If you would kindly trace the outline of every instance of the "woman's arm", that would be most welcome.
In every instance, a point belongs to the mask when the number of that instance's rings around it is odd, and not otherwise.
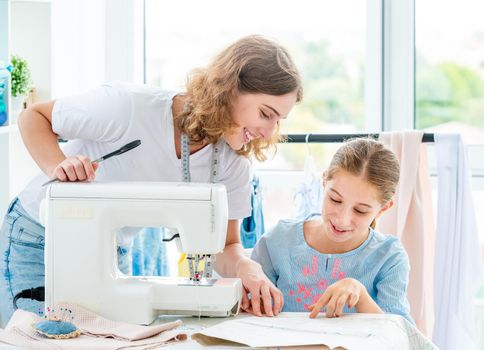
[[[62,181],[72,181],[93,179],[97,164],[92,164],[89,158],[81,155],[70,157],[66,157],[59,146],[57,137],[52,128],[52,113],[55,101],[54,100],[46,102],[37,103],[22,112],[18,120],[18,124],[24,144],[34,160],[43,172],[51,178],[55,177]]]
[[[18,126],[24,143],[31,156],[43,172],[49,176],[52,174],[56,166],[66,158],[62,152],[58,144],[57,136],[52,129],[52,112],[55,101],[49,101],[47,102],[37,103],[28,108],[20,114],[18,121]]]
[[[278,315],[282,308],[283,304],[283,295],[265,275],[260,265],[254,261],[245,256],[243,248],[240,242],[239,229],[239,220],[229,220],[227,231],[227,235],[226,244],[223,253],[217,255],[215,266],[218,272],[225,276],[231,276],[241,278],[244,288],[243,292],[242,309],[261,316],[263,312],[268,316]],[[250,293],[250,302],[247,294]]]

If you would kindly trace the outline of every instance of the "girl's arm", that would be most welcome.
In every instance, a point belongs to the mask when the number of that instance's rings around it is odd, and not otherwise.
[[[415,323],[410,315],[410,307],[407,298],[407,293],[409,274],[410,269],[407,255],[403,248],[395,254],[392,259],[388,261],[379,273],[375,282],[377,293],[375,301],[381,308],[386,313],[398,314],[404,317],[412,323]]]
[[[355,307],[358,313],[384,313],[384,312],[373,299],[369,294],[363,284],[359,283],[361,286],[360,285],[361,290],[359,300]]]

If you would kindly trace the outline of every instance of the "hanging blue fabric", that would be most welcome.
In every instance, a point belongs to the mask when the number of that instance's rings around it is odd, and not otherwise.
[[[295,194],[295,204],[294,219],[301,220],[307,220],[307,218],[321,213],[322,209],[322,179],[321,174],[317,171],[313,156],[309,154],[306,159],[304,173],[304,179]]]
[[[132,249],[132,276],[169,276],[169,263],[167,258],[166,245],[162,240],[164,236],[164,229],[162,228],[146,227],[134,238]]]
[[[144,276],[144,260],[143,243],[143,239],[144,229],[138,233],[135,237],[133,241],[131,253],[132,261],[132,276]]]
[[[240,231],[240,235],[242,244],[244,248],[253,248],[258,239],[262,236],[265,230],[264,224],[263,209],[263,203],[261,190],[259,186],[259,179],[255,174],[252,180],[251,197],[251,201],[252,211],[250,216],[243,219],[241,224]]]

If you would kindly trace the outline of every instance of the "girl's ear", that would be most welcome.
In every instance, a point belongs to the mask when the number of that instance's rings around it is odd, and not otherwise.
[[[394,205],[394,201],[392,200],[390,200],[382,207],[375,217],[375,220],[379,218],[382,214],[388,210]]]

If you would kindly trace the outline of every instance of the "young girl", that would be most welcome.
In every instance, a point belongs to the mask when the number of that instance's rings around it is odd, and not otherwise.
[[[101,180],[107,181],[191,181],[198,182],[219,182],[226,186],[228,197],[229,217],[226,245],[223,253],[217,256],[215,267],[221,275],[241,277],[245,290],[242,308],[249,309],[247,292],[254,296],[259,295],[273,302],[274,308],[265,308],[267,315],[277,314],[282,306],[282,294],[267,278],[258,264],[245,257],[239,238],[239,220],[250,215],[250,166],[247,157],[265,158],[263,152],[278,140],[279,123],[287,117],[294,104],[302,99],[302,88],[300,76],[288,52],[279,44],[260,36],[248,36],[237,41],[219,53],[207,67],[195,71],[189,78],[186,91],[165,91],[159,88],[122,83],[109,83],[79,95],[35,104],[19,117],[19,128],[26,146],[42,171],[10,204],[0,234],[1,273],[0,284],[0,310],[2,322],[7,322],[13,312],[15,296],[23,295],[22,291],[44,285],[44,228],[39,222],[39,204],[47,188],[40,185],[51,178],[69,181]],[[140,147],[99,165],[92,164],[91,160],[110,152],[135,139],[141,139]],[[118,238],[120,261],[124,257],[133,237],[124,235]],[[36,312],[43,304],[23,298],[17,301],[18,307]],[[71,141],[59,147],[58,137]],[[261,315],[259,307],[251,307],[253,313]],[[189,157],[189,161],[182,162],[181,157]]]
[[[252,259],[260,263],[265,273],[284,295],[284,311],[311,311],[310,317],[315,317],[325,307],[327,317],[339,316],[348,312],[400,314],[412,322],[406,297],[409,269],[408,257],[398,238],[374,231],[375,220],[393,205],[392,199],[399,180],[399,164],[394,154],[377,141],[370,139],[357,139],[345,143],[335,154],[328,169],[323,176],[324,189],[321,220],[311,221],[281,221],[267,234],[261,237],[252,254]]]

